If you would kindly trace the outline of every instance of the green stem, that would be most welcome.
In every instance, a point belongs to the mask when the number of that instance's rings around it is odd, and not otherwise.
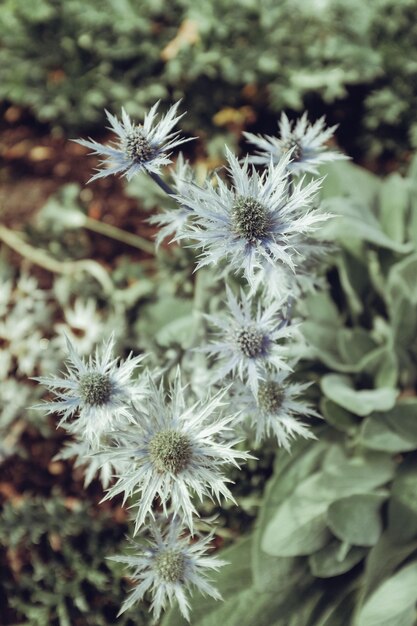
[[[146,170],[147,173],[152,179],[167,195],[171,196],[175,195],[175,193],[173,189],[157,174],[148,170]]]
[[[150,254],[155,254],[155,245],[151,242],[140,236],[130,233],[111,225],[94,219],[89,217],[84,217],[84,227],[92,231],[106,236],[141,250]]]
[[[22,236],[0,224],[0,240],[10,248],[34,264],[54,273],[72,276],[78,272],[86,271],[95,277],[97,281],[101,284],[104,290],[110,294],[113,290],[113,285],[104,268],[98,263],[92,260],[66,261],[60,261],[50,256],[44,251],[32,246],[25,241]]]

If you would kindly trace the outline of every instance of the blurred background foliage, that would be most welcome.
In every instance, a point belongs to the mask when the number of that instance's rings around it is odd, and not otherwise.
[[[55,124],[67,131],[100,128],[103,123],[103,107],[117,112],[123,104],[132,116],[138,116],[158,98],[167,103],[182,97],[189,114],[183,125],[192,133],[213,133],[214,127],[233,123],[246,126],[257,122],[263,131],[283,108],[297,112],[307,108],[330,111],[330,122],[342,122],[346,139],[356,151],[377,155],[384,151],[397,152],[417,145],[417,6],[415,0],[353,0],[347,4],[341,0],[249,0],[197,2],[182,0],[145,2],[141,0],[35,0],[4,0],[1,7],[0,36],[0,99],[31,108],[37,119]]]

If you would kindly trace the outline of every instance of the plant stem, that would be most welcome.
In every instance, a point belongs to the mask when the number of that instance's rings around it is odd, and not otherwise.
[[[92,231],[106,236],[141,250],[150,254],[155,254],[155,247],[153,243],[140,236],[130,233],[111,225],[94,219],[89,217],[84,217],[84,227]]]
[[[146,170],[147,173],[152,179],[167,195],[171,196],[175,195],[175,191],[166,183],[163,180],[159,175],[155,173],[148,170]]]
[[[113,291],[113,285],[107,273],[100,264],[92,260],[66,261],[60,261],[50,256],[43,250],[33,247],[25,241],[22,236],[0,224],[0,240],[10,248],[34,264],[39,266],[53,273],[68,275],[74,275],[78,272],[86,271],[95,277],[97,281],[101,284],[105,292],[110,293]]]

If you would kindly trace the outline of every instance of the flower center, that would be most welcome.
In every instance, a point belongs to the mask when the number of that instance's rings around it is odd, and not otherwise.
[[[302,147],[298,140],[290,137],[290,138],[281,142],[282,153],[286,153],[292,150],[291,160],[296,162],[301,160],[303,152]]]
[[[249,358],[255,358],[260,356],[264,352],[265,344],[265,336],[260,330],[252,326],[248,326],[237,330],[236,335],[236,341],[242,353]]]
[[[258,396],[258,403],[261,409],[268,413],[277,413],[281,407],[284,398],[284,394],[283,390],[279,384],[273,381],[268,381],[259,383]]]
[[[155,567],[161,579],[165,582],[169,582],[173,583],[182,581],[184,580],[185,566],[185,560],[184,556],[180,551],[169,549],[160,553],[156,558]]]
[[[231,209],[231,218],[233,230],[235,233],[245,238],[248,242],[253,243],[257,240],[261,239],[267,235],[268,229],[268,214],[265,206],[255,199],[250,197],[238,197]]]
[[[108,375],[96,372],[91,372],[84,375],[80,380],[79,389],[80,387],[80,394],[84,402],[89,405],[100,406],[107,403],[111,397],[112,389],[112,384]]]
[[[158,432],[152,439],[149,445],[149,452],[152,461],[157,470],[164,473],[169,472],[177,475],[188,466],[192,456],[192,449],[190,439],[185,435],[175,431],[168,430]]]
[[[124,151],[131,160],[137,163],[142,164],[152,159],[156,155],[156,150],[149,142],[141,126],[137,125],[130,132],[124,140]]]

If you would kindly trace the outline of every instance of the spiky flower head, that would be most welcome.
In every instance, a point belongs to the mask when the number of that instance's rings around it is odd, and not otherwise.
[[[187,206],[182,205],[175,208],[169,209],[164,211],[160,214],[152,216],[148,220],[150,224],[155,224],[161,228],[158,233],[156,239],[157,248],[161,244],[164,239],[170,236],[176,237],[180,236],[186,223],[192,214],[192,210]],[[180,153],[176,162],[175,167],[171,172],[171,176],[173,185],[173,189],[176,193],[180,193],[185,185],[194,181],[194,171],[187,159]]]
[[[190,606],[187,596],[187,592],[192,592],[193,588],[204,595],[208,595],[217,600],[222,599],[220,593],[215,589],[207,578],[206,571],[215,570],[228,563],[222,560],[206,555],[208,547],[213,538],[212,534],[191,542],[184,533],[184,529],[176,521],[171,521],[169,527],[162,532],[155,523],[150,526],[152,539],[146,548],[132,541],[137,551],[137,555],[110,557],[115,561],[126,564],[133,569],[131,577],[137,585],[123,604],[120,614],[124,612],[140,601],[148,591],[152,597],[151,609],[157,621],[162,611],[177,602],[182,615],[186,620],[190,621]]]
[[[306,112],[295,124],[290,122],[286,114],[282,113],[279,123],[279,137],[267,135],[257,135],[247,132],[243,133],[247,139],[258,148],[257,155],[250,158],[252,163],[268,166],[271,160],[275,163],[279,163],[283,156],[290,155],[290,160],[287,165],[287,170],[296,175],[308,172],[316,174],[318,166],[322,163],[349,158],[335,151],[328,150],[326,144],[335,132],[337,125],[326,128],[324,116],[311,125],[308,121]]]
[[[264,439],[272,436],[276,438],[278,445],[290,450],[291,441],[299,436],[305,438],[316,438],[308,426],[301,420],[314,417],[319,418],[320,416],[309,404],[299,398],[309,386],[309,382],[305,384],[290,382],[289,373],[281,371],[269,374],[264,380],[259,383],[257,394],[253,394],[247,386],[239,385],[236,400],[237,404],[241,409],[243,419],[248,419],[252,430],[254,431],[256,444],[260,444]]]
[[[190,238],[192,247],[202,250],[197,268],[210,264],[224,263],[225,273],[242,271],[251,284],[256,270],[266,265],[284,264],[294,271],[296,267],[297,249],[305,237],[315,230],[317,225],[328,218],[320,210],[312,208],[313,201],[321,183],[320,179],[303,185],[303,181],[289,189],[287,167],[291,158],[286,154],[277,165],[270,165],[261,175],[245,160],[242,166],[231,152],[227,150],[228,170],[231,180],[231,187],[218,176],[214,177],[215,185],[210,182],[203,187],[192,183],[184,184],[181,191],[176,197],[180,203],[191,208],[193,215],[176,239]]]
[[[131,420],[131,404],[133,400],[143,397],[146,392],[143,382],[131,381],[132,374],[144,357],[130,354],[126,360],[119,363],[119,358],[113,358],[114,338],[110,337],[108,341],[103,343],[101,350],[97,348],[95,354],[87,359],[80,358],[71,341],[67,338],[68,357],[66,364],[67,371],[64,377],[41,377],[35,379],[55,393],[55,401],[46,401],[35,408],[45,409],[48,413],[57,413],[63,415],[59,425],[64,425],[70,432],[80,436],[91,445],[98,445],[101,437],[122,426],[127,421]]]
[[[127,468],[107,494],[106,499],[123,492],[125,498],[138,494],[135,533],[143,525],[148,515],[154,517],[153,502],[157,496],[165,512],[171,508],[175,518],[180,518],[189,529],[193,531],[193,516],[198,514],[191,500],[194,494],[201,500],[205,496],[220,500],[220,496],[234,500],[225,483],[230,482],[222,472],[230,462],[238,467],[237,459],[243,460],[249,458],[249,454],[232,449],[238,441],[230,436],[231,424],[237,416],[219,417],[219,411],[224,405],[223,399],[227,391],[226,389],[206,401],[199,401],[191,406],[186,406],[185,389],[182,385],[178,374],[167,398],[162,386],[157,387],[149,380],[150,394],[136,409],[135,423],[116,438],[116,445],[106,450],[109,458],[126,462]]]
[[[213,371],[213,382],[222,380],[230,374],[237,374],[242,381],[248,384],[254,394],[258,393],[259,383],[266,378],[269,370],[288,369],[289,366],[286,361],[286,348],[281,341],[290,339],[294,335],[295,329],[294,325],[290,326],[285,324],[281,312],[284,302],[275,302],[263,309],[259,300],[255,311],[253,301],[241,291],[240,302],[236,299],[231,290],[227,287],[227,296],[228,314],[216,315],[208,315],[207,319],[220,329],[216,340],[203,350],[218,359]]]
[[[172,132],[172,129],[184,114],[177,116],[177,111],[180,101],[178,101],[157,121],[158,102],[146,113],[142,124],[133,123],[123,107],[121,122],[113,115],[106,110],[107,117],[110,123],[109,129],[116,133],[118,140],[115,144],[103,145],[91,139],[87,140],[74,140],[79,144],[92,150],[92,154],[100,155],[104,157],[100,163],[102,167],[89,181],[115,174],[122,174],[129,180],[141,170],[151,172],[158,173],[162,167],[171,162],[169,151],[191,139],[179,137],[179,131]]]

